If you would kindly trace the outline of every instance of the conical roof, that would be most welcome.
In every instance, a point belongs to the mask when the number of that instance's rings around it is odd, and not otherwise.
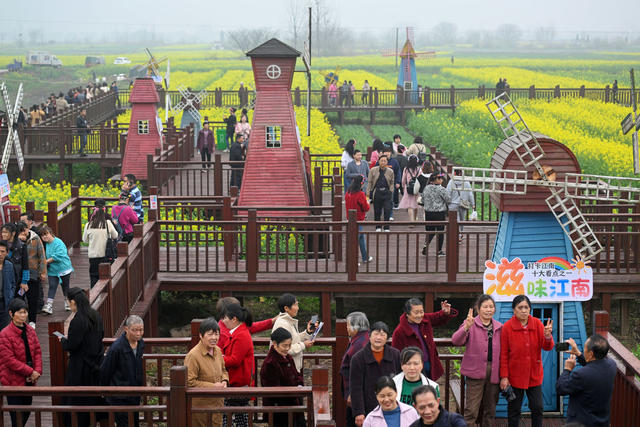
[[[246,53],[247,56],[252,57],[263,57],[267,58],[272,57],[298,57],[302,54],[297,50],[275,38],[273,38]]]

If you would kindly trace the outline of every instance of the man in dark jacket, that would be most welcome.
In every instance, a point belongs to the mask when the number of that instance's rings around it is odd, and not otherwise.
[[[227,149],[224,151],[229,151],[231,145],[232,145],[235,132],[235,128],[237,123],[237,118],[235,114],[235,108],[229,108],[230,115],[223,120],[226,124],[226,139]]]
[[[0,292],[2,293],[0,296],[0,330],[9,324],[10,319],[8,310],[10,302],[14,298],[16,283],[13,265],[8,258],[8,249],[7,242],[3,240],[4,241],[0,241],[0,264],[2,284],[0,284]]]
[[[244,149],[242,145],[243,136],[241,134],[237,134],[235,140],[231,146],[229,156],[229,161],[236,162],[242,162],[244,159],[243,153]],[[236,186],[239,190],[241,186],[243,171],[243,164],[231,164],[232,171],[231,175],[231,179],[230,186]]]
[[[401,371],[400,352],[386,344],[389,333],[389,328],[384,322],[378,321],[371,326],[369,344],[362,348],[352,359],[350,373],[350,388],[352,412],[355,417],[355,424],[359,426],[363,423],[366,415],[374,409],[378,404],[375,393],[375,384],[380,376],[393,376]]]
[[[86,108],[83,108],[80,113],[80,114],[77,118],[76,123],[77,131],[81,141],[80,153],[78,154],[82,157],[85,157],[84,149],[87,143],[87,134],[89,133],[89,129],[88,122],[86,116],[87,112]]]
[[[399,203],[399,195],[401,186],[402,176],[403,171],[398,160],[396,158],[392,157],[393,153],[393,149],[391,145],[387,143],[383,152],[388,158],[388,166],[393,170],[394,174],[393,202],[393,208],[397,210]],[[393,220],[393,212],[390,218],[390,220]]]
[[[414,402],[414,406],[421,418],[412,423],[410,427],[423,427],[427,426],[440,427],[466,427],[466,423],[460,414],[448,412],[440,405],[440,400],[437,396],[436,390],[431,385],[421,385],[413,390],[412,395]]]
[[[609,345],[605,338],[598,334],[594,334],[584,343],[584,353],[581,353],[573,339],[567,341],[571,346],[571,355],[565,362],[564,369],[556,384],[558,395],[569,395],[569,400],[567,415],[567,422],[578,422],[591,427],[609,426],[610,420],[610,407],[617,367],[614,361],[606,357],[609,349]],[[577,361],[583,367],[579,369],[574,369]]]
[[[100,383],[105,386],[144,386],[143,379],[143,365],[144,341],[142,337],[144,333],[144,322],[139,316],[131,315],[126,320],[123,334],[109,347],[102,364],[100,371]],[[106,397],[107,402],[111,405],[139,405],[141,399],[137,396],[121,397]],[[115,421],[118,427],[128,426],[128,412],[115,413]],[[138,412],[133,412],[134,427],[139,425]]]

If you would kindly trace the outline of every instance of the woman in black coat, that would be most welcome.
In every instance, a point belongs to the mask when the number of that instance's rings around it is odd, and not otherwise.
[[[61,338],[62,348],[69,353],[69,363],[65,378],[65,386],[100,386],[100,367],[103,359],[104,349],[102,341],[104,336],[102,319],[98,312],[90,306],[88,298],[82,289],[75,287],[68,290],[68,295],[71,311],[76,313],[70,323],[67,337]],[[70,405],[95,406],[105,404],[99,397],[91,397],[75,396],[64,398],[63,403]],[[77,412],[78,426],[89,426],[89,414],[85,412]],[[66,413],[64,418],[65,425],[71,425],[71,415]]]
[[[291,347],[292,337],[290,332],[283,328],[277,328],[272,332],[271,337],[272,345],[267,356],[262,365],[260,373],[260,379],[263,387],[273,387],[300,386],[304,385],[302,375],[296,368],[292,356],[287,353]],[[302,404],[301,399],[295,397],[289,398],[284,397],[282,398],[264,398],[263,402],[265,406],[296,406]],[[274,413],[274,426],[288,426],[288,412]],[[298,412],[293,414],[293,427],[299,427],[306,426],[304,414]]]

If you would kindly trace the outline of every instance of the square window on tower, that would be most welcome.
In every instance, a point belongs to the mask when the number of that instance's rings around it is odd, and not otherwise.
[[[147,120],[139,120],[138,123],[138,134],[148,134],[149,132],[149,121]]]
[[[266,126],[266,148],[281,148],[281,126]]]
[[[404,84],[404,90],[413,90],[413,88],[412,81],[405,81]]]

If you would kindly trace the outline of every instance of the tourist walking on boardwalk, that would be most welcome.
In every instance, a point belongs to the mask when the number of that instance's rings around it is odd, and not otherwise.
[[[78,134],[80,138],[80,142],[81,144],[79,154],[82,157],[86,157],[86,154],[84,152],[87,142],[87,135],[91,132],[89,127],[87,117],[86,119],[87,112],[86,108],[82,108],[80,114],[76,120],[76,126]]]
[[[425,214],[425,221],[445,221],[447,216],[448,206],[451,200],[449,194],[442,185],[444,177],[442,173],[437,174],[433,173],[429,178],[429,182],[425,187],[421,195]],[[424,229],[428,232],[427,239],[422,249],[422,254],[427,255],[427,247],[437,233],[437,257],[446,255],[442,249],[444,241],[444,225],[435,225],[427,224]]]
[[[346,170],[349,164],[354,161],[356,140],[351,138],[346,144],[343,151],[341,158],[341,165],[343,172],[343,177],[344,189],[346,190],[349,186],[350,181],[347,177]]]
[[[295,364],[291,356],[288,352],[292,343],[292,336],[290,332],[283,328],[276,328],[271,334],[271,346],[267,355],[263,362],[260,372],[260,382],[263,387],[290,387],[303,386],[304,382],[302,373],[296,369]],[[281,397],[277,398],[263,398],[263,406],[296,406],[302,404],[302,399],[295,397]],[[273,417],[274,426],[289,426],[288,421],[288,411],[286,412],[276,412]],[[307,425],[305,420],[304,413],[293,413],[293,422],[292,427],[303,427]]]
[[[460,327],[452,336],[452,343],[457,346],[465,346],[465,351],[462,361],[460,371],[466,378],[466,385],[464,418],[468,426],[475,426],[480,407],[483,407],[482,420],[482,426],[491,426],[494,422],[496,407],[499,395],[499,383],[500,351],[502,324],[493,318],[496,309],[494,299],[486,294],[481,294],[478,298]],[[474,308],[477,314],[474,318]]]
[[[229,162],[243,162],[245,158],[244,157],[244,149],[242,145],[242,141],[243,137],[241,134],[237,134],[233,143],[230,148],[229,153]],[[231,163],[231,173],[230,186],[234,186],[240,189],[242,184],[243,169],[244,165],[243,163]]]
[[[16,293],[16,285],[15,276],[12,263],[8,258],[8,249],[6,241],[0,241],[0,276],[2,280],[0,284],[0,291],[2,292],[0,304],[0,329],[6,327],[10,322],[10,318],[8,309],[11,301]]]
[[[338,90],[335,82],[332,81],[328,89],[328,96],[330,104],[333,107],[337,106],[336,105]]]
[[[543,416],[543,400],[542,385],[544,372],[541,356],[541,350],[549,351],[553,349],[554,343],[552,334],[553,328],[553,321],[549,318],[545,325],[538,319],[530,315],[531,303],[528,297],[524,295],[518,295],[512,300],[513,317],[502,326],[501,341],[500,364],[500,389],[506,392],[511,386],[515,398],[508,402],[508,423],[510,427],[519,426],[523,398],[526,391],[531,413],[531,427],[541,427]]]
[[[389,230],[388,222],[390,219],[392,211],[392,202],[394,183],[394,173],[392,169],[387,166],[388,160],[387,156],[381,155],[378,161],[379,165],[372,168],[369,173],[368,180],[367,194],[369,194],[369,198],[373,201],[374,209],[374,221],[380,221],[384,212],[384,229],[387,233]],[[376,231],[381,231],[381,227],[378,223],[376,226]]]
[[[273,330],[282,327],[291,333],[292,337],[291,347],[289,353],[292,357],[295,363],[296,369],[301,372],[303,371],[303,353],[305,349],[310,347],[314,344],[310,339],[319,323],[314,324],[310,321],[307,323],[306,328],[303,332],[298,332],[298,319],[296,319],[299,309],[299,304],[297,299],[293,294],[285,293],[278,300],[278,307],[280,312],[273,324]]]
[[[40,231],[40,237],[44,243],[46,256],[48,280],[48,297],[42,312],[49,314],[53,314],[53,303],[59,283],[61,284],[64,297],[64,307],[66,311],[70,310],[68,298],[68,294],[71,274],[74,270],[68,254],[68,250],[66,245],[60,238],[56,237],[48,226],[43,226]]]
[[[43,283],[48,280],[46,257],[43,244],[37,233],[30,229],[25,222],[21,221],[16,224],[16,232],[19,238],[26,247],[28,262],[28,269],[26,273],[23,269],[22,281],[20,286],[29,307],[29,323],[36,323],[37,314],[42,306],[39,301]],[[24,286],[26,280],[27,286]]]
[[[106,218],[105,201],[102,199],[97,199],[90,218],[85,226],[83,236],[83,242],[89,245],[88,249],[89,265],[90,285],[91,289],[99,279],[99,265],[108,261],[106,257],[106,253],[107,239],[115,239],[118,234],[110,219]]]
[[[100,367],[103,359],[104,349],[102,341],[104,337],[102,319],[99,313],[91,307],[87,295],[83,289],[75,287],[70,289],[68,294],[71,310],[75,314],[69,325],[67,337],[59,337],[64,351],[69,351],[69,364],[66,371],[65,386],[100,386]],[[100,397],[70,396],[63,398],[63,404],[75,406],[97,406],[102,404]],[[72,424],[71,417],[77,417],[79,427],[90,426],[89,412],[76,412],[64,414],[64,423],[66,427]]]
[[[350,185],[352,180],[357,176],[363,176],[363,189],[366,189],[367,185],[367,180],[369,172],[369,166],[367,162],[363,158],[362,152],[360,150],[354,149],[353,157],[353,161],[348,164],[346,169],[344,173],[345,177],[345,189],[348,189]]]
[[[11,320],[9,324],[0,331],[0,383],[6,387],[35,386],[43,371],[41,347],[35,330],[28,325],[28,307],[25,301],[19,298],[15,298],[9,303],[8,314]],[[32,396],[11,396],[7,395],[7,405],[32,405]],[[10,413],[12,427],[21,427],[27,424],[30,415],[29,411],[21,411],[22,424],[18,422],[18,415],[15,411]]]
[[[343,356],[340,369],[342,394],[346,401],[346,423],[347,427],[355,427],[355,417],[352,412],[350,386],[350,374],[351,362],[355,354],[357,353],[369,343],[369,322],[365,314],[361,312],[351,312],[346,318],[347,333],[349,337],[349,343]]]
[[[428,157],[427,149],[423,141],[422,137],[418,136],[415,137],[413,142],[406,151],[405,155],[409,156],[412,155],[416,155],[418,158],[418,162],[421,166],[425,162]]]
[[[133,226],[139,223],[139,219],[129,204],[129,199],[130,195],[123,191],[120,195],[118,204],[113,206],[111,212],[111,219],[118,222],[122,230],[122,242],[130,242],[133,238]]]
[[[241,114],[240,122],[237,123],[235,129],[235,134],[242,136],[243,145],[245,149],[248,148],[249,141],[251,130],[251,126],[248,120],[248,116],[245,114]],[[243,110],[244,113],[247,110]]]
[[[425,427],[429,426],[438,427],[466,427],[463,417],[459,414],[447,411],[443,407],[435,389],[428,385],[422,385],[413,391],[414,406],[420,418],[409,427]]]
[[[231,333],[231,337],[222,350],[223,354],[224,365],[228,372],[229,378],[229,387],[245,387],[253,385],[253,375],[255,371],[253,342],[248,329],[253,323],[252,315],[248,309],[237,304],[231,304],[226,307],[223,321]],[[248,413],[235,413],[230,416],[223,415],[223,426],[248,427]],[[248,406],[250,398],[225,398],[225,406],[234,406],[241,407]]]
[[[458,315],[458,311],[452,308],[446,300],[441,302],[441,310],[434,313],[425,313],[423,302],[416,298],[410,298],[405,303],[403,312],[400,317],[398,325],[393,333],[392,340],[392,346],[398,350],[402,350],[407,347],[412,346],[417,347],[422,350],[424,366],[422,372],[428,378],[437,381],[444,372],[434,341],[433,326],[440,326],[446,324]]]
[[[365,80],[362,89],[362,104],[364,104],[366,105],[368,100],[369,94],[371,87],[368,81],[369,80]]]
[[[401,370],[400,363],[400,352],[396,349],[387,344],[389,329],[384,322],[378,321],[371,326],[369,342],[352,358],[350,372],[350,390],[352,413],[355,417],[355,425],[359,427],[363,425],[366,416],[378,406],[376,398],[375,388],[378,378],[385,376],[393,376]]]
[[[398,401],[408,405],[413,405],[412,391],[420,385],[430,385],[435,388],[438,394],[437,397],[440,397],[438,384],[428,378],[422,373],[424,366],[424,361],[423,352],[417,347],[411,346],[403,349],[400,354],[402,371],[392,378],[396,386]]]
[[[29,273],[28,258],[27,249],[16,233],[16,227],[14,223],[6,223],[2,225],[1,239],[7,241],[8,253],[7,258],[12,262],[14,271],[16,287],[16,292],[19,292],[22,288],[22,292],[26,292]]]
[[[446,190],[449,194],[451,200],[448,206],[449,211],[457,211],[457,218],[458,222],[465,221],[469,210],[475,210],[475,198],[471,189],[472,188],[469,182],[465,181],[461,183],[451,179],[447,184]],[[460,233],[459,237],[459,241],[462,241],[463,237],[462,230],[463,230],[463,226],[459,224],[459,229]],[[461,177],[463,174],[461,170],[456,170],[454,175]]]
[[[143,319],[136,315],[129,315],[126,320],[124,326],[124,331],[108,349],[105,356],[100,369],[100,383],[104,386],[145,386],[144,379],[143,357],[145,344],[143,339],[144,331],[144,324]],[[105,398],[109,405],[117,406],[130,405],[140,405],[140,396],[109,396]],[[116,412],[114,417],[117,427],[130,427],[127,412]],[[132,412],[133,426],[139,426],[139,417],[138,412]]]
[[[372,148],[371,155],[369,161],[369,167],[370,169],[377,165],[380,154],[381,155],[385,148],[385,147],[384,143],[379,139],[377,138],[373,140],[372,144]]]
[[[370,206],[362,189],[364,182],[364,178],[360,175],[356,175],[352,181],[345,194],[345,206],[347,213],[347,218],[350,210],[356,210],[356,219],[359,224],[358,227],[358,242],[363,264],[373,260],[373,257],[368,256],[366,242],[364,234],[362,232],[362,227],[361,223],[365,221],[366,214],[369,210]]]
[[[235,128],[237,123],[236,109],[232,107],[229,110],[229,116],[223,119],[226,124],[226,151],[228,152],[231,144],[233,143],[235,132]]]
[[[411,155],[408,159],[407,166],[404,170],[401,182],[404,193],[399,205],[399,209],[407,209],[408,213],[409,221],[414,222],[417,220],[417,211],[419,208],[418,201],[417,201],[419,193],[415,191],[416,184],[421,173],[421,169],[418,163],[418,159],[416,155]]]
[[[220,334],[219,325],[213,317],[209,317],[201,322],[199,329],[199,335],[200,341],[189,352],[185,357],[184,364],[187,368],[187,386],[192,387],[222,389],[229,386],[229,375],[225,367],[222,351],[218,345]],[[192,425],[196,427],[217,426],[222,425],[222,415],[218,413],[210,414],[206,413],[193,413],[192,418]],[[222,407],[225,400],[221,397],[212,397],[210,398],[193,398],[192,407]],[[207,424],[210,419],[212,424]]]
[[[222,320],[226,309],[229,305],[234,304],[241,305],[239,300],[234,297],[223,297],[218,300],[216,304],[216,312],[219,318],[218,325],[220,329],[220,334],[217,345],[222,349],[230,338],[230,331]],[[257,333],[272,329],[273,324],[277,316],[276,317],[267,319],[260,321],[255,321],[247,328],[252,335]]]
[[[144,212],[142,206],[142,195],[140,190],[137,184],[137,180],[134,174],[126,174],[125,179],[123,183],[122,190],[127,192],[130,195],[129,202],[130,205],[138,217],[138,223],[141,224],[144,222]]]
[[[211,157],[215,147],[215,139],[212,131],[209,127],[209,122],[204,122],[203,129],[199,131],[197,138],[197,148],[199,152],[200,152],[203,170],[210,167]]]
[[[419,419],[417,412],[413,407],[398,400],[398,395],[397,386],[393,379],[389,376],[383,376],[377,379],[375,387],[375,394],[378,404],[376,408],[368,414],[363,423],[363,427],[386,427],[391,426],[404,427],[408,427],[415,421]]]

